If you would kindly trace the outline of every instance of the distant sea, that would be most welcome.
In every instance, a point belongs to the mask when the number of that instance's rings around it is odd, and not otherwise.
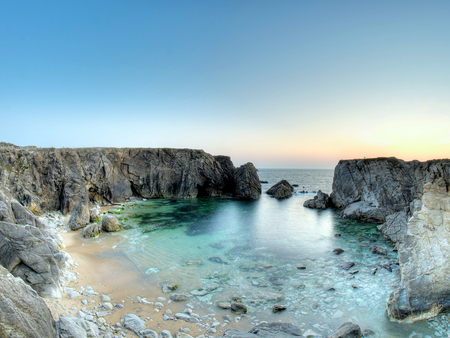
[[[423,335],[432,335],[435,331],[428,322],[413,324],[392,323],[387,318],[385,308],[389,294],[400,279],[396,253],[374,224],[339,218],[335,210],[314,210],[303,207],[303,203],[314,196],[315,191],[331,192],[334,170],[259,169],[260,180],[269,182],[262,185],[263,193],[257,201],[244,201],[222,198],[164,199],[130,202],[118,217],[129,229],[120,233],[126,239],[114,248],[115,252],[125,253],[129,260],[142,271],[142,283],[159,287],[168,280],[180,286],[178,291],[191,294],[190,302],[220,316],[231,313],[216,306],[218,302],[230,300],[234,296],[241,297],[248,307],[248,314],[241,317],[241,325],[249,328],[260,320],[292,322],[304,331],[309,329],[324,337],[344,322],[349,320],[374,331],[381,337],[408,337],[414,332]],[[277,200],[264,193],[282,178],[297,185],[293,198]],[[374,243],[388,249],[388,256],[371,255],[370,248]],[[271,310],[274,304],[285,304],[288,310],[275,314]],[[356,266],[345,271],[340,265],[351,260]],[[339,247],[345,251],[338,256],[331,251]],[[383,264],[391,264],[392,272],[380,267]]]

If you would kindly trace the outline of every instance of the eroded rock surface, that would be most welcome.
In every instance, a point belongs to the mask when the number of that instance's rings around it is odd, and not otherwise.
[[[285,180],[281,180],[270,188],[267,192],[267,194],[271,195],[275,198],[279,199],[283,199],[291,197],[294,191],[294,188]]]
[[[233,195],[242,198],[257,198],[260,193],[260,184],[256,169],[249,163],[236,169],[228,156],[213,156],[201,150],[181,149],[127,148],[90,148],[66,149],[0,146],[0,183],[10,190],[12,196],[29,209],[38,213],[42,210],[59,210],[66,214],[72,212],[78,203],[90,201],[100,203],[120,203],[132,196],[147,198],[170,197],[185,197]],[[0,204],[0,216],[6,219],[11,214]]]
[[[27,285],[19,278],[15,278],[4,268],[0,265],[0,337],[19,337],[40,338],[44,337],[53,338],[57,338],[57,333],[54,320],[48,307],[44,300],[38,296],[36,292]]]

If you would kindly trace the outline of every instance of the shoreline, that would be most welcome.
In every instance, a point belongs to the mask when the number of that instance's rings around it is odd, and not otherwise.
[[[134,314],[140,317],[145,323],[148,329],[155,330],[158,334],[163,330],[168,330],[173,334],[180,331],[187,332],[194,337],[205,337],[222,336],[225,330],[232,329],[247,331],[255,326],[255,320],[251,320],[247,315],[238,314],[218,308],[213,313],[200,306],[194,308],[189,301],[176,302],[170,300],[171,293],[163,293],[160,285],[149,283],[138,269],[122,252],[114,252],[115,245],[126,239],[119,233],[102,233],[102,241],[92,238],[83,238],[80,230],[74,231],[68,230],[66,216],[63,221],[65,228],[60,226],[55,229],[63,238],[64,247],[61,249],[69,254],[73,261],[67,269],[76,276],[76,280],[64,282],[61,299],[45,299],[56,321],[60,315],[71,315],[77,318],[83,318],[82,312],[86,315],[93,314],[93,318],[89,317],[84,317],[98,325],[101,335],[109,332],[121,337],[137,337],[135,333],[123,327],[123,319],[128,314]],[[189,308],[198,313],[201,320],[197,322],[174,318],[175,314],[182,313]],[[102,206],[101,213],[117,208],[117,206]],[[79,294],[72,298],[68,295],[74,291]],[[43,217],[50,222],[55,222],[50,217]],[[106,301],[102,302],[101,296],[107,296]],[[235,321],[237,317],[244,320]],[[104,317],[105,312],[110,313]],[[110,303],[112,307],[104,303]],[[121,323],[120,327],[115,323]]]

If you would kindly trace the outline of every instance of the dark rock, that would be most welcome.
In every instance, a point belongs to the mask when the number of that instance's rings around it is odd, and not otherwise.
[[[261,184],[268,184],[268,181],[260,181]]]
[[[235,186],[236,187],[234,193],[235,197],[242,199],[256,199],[260,196],[261,192],[261,186],[258,175],[256,169],[252,163],[248,163],[243,165],[236,169],[234,176]]]
[[[50,298],[61,298],[61,292],[59,284],[60,271],[57,257],[60,253],[55,246],[49,246],[47,239],[43,234],[40,229],[29,225],[23,226],[4,222],[0,222],[0,264],[3,266],[15,276],[21,278],[42,296]]]
[[[272,311],[275,313],[282,311],[287,309],[287,306],[283,305],[279,305],[277,304],[273,306]]]
[[[238,302],[233,302],[231,305],[231,310],[236,313],[246,313],[247,311],[247,306],[245,304]]]
[[[392,269],[390,265],[388,264],[383,264],[380,266],[390,272],[392,272]]]
[[[367,328],[363,330],[362,335],[364,338],[368,337],[372,337],[376,336],[376,333],[372,330],[368,328]]]
[[[306,269],[306,266],[300,265],[295,267],[298,269]]]
[[[296,184],[292,184],[293,187],[298,187],[300,185]]]
[[[115,232],[120,230],[118,220],[116,216],[112,215],[104,215],[101,223],[102,225],[102,230],[108,232]]]
[[[248,333],[243,331],[237,330],[236,329],[226,330],[223,337],[230,338],[255,338],[259,337],[278,338],[301,337],[301,333],[299,329],[295,326],[291,324],[287,323],[271,322],[273,323],[262,322],[250,330]]]
[[[356,264],[354,262],[350,262],[350,261],[348,262],[343,262],[345,263],[341,264],[341,268],[347,270],[348,270]]]
[[[71,230],[77,230],[84,227],[89,224],[90,219],[89,208],[88,204],[84,202],[79,202],[75,207],[75,208],[70,218],[69,222],[69,226]]]
[[[54,338],[58,337],[54,320],[50,311],[44,300],[37,295],[37,293],[22,281],[11,276],[6,269],[0,266],[0,337],[18,337],[41,338],[43,337]]]
[[[99,209],[96,207],[89,209],[90,221],[90,223],[98,222],[100,217],[99,216]]]
[[[314,198],[309,200],[305,201],[303,205],[305,207],[317,209],[326,209],[330,207],[332,207],[332,203],[331,199],[328,194],[323,193],[320,189]]]
[[[332,252],[337,255],[339,255],[344,252],[344,250],[340,248],[337,248],[332,251]]]
[[[209,257],[208,260],[209,260],[216,263],[227,265],[231,264],[230,263],[226,261],[224,261],[219,257],[215,256],[213,257]]]
[[[386,249],[381,247],[377,245],[373,245],[371,248],[371,252],[372,254],[383,255],[387,255],[387,251]]]
[[[328,337],[333,338],[361,338],[362,336],[361,330],[359,326],[360,325],[355,324],[351,322],[345,322],[335,331]]]
[[[372,269],[370,273],[373,275],[375,275],[377,271],[377,268],[373,268],[375,269]]]
[[[294,188],[285,180],[281,180],[270,188],[267,192],[267,194],[271,195],[276,198],[279,199],[283,199],[291,197],[293,192],[294,192]]]

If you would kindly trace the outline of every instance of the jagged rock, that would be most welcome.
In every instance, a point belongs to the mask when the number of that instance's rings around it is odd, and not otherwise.
[[[331,338],[361,338],[362,336],[361,330],[359,326],[360,325],[355,324],[351,322],[345,322],[335,331],[328,337]]]
[[[60,271],[56,257],[59,253],[56,247],[49,246],[47,240],[43,235],[40,229],[30,225],[23,226],[4,222],[0,222],[0,264],[2,265],[15,276],[20,277],[43,297],[52,298],[61,298],[61,292],[59,284]]]
[[[235,329],[227,330],[224,333],[223,337],[230,338],[255,338],[259,337],[276,338],[302,337],[300,329],[292,324],[288,323],[270,322],[272,323],[262,322],[247,332],[249,333]]]
[[[101,223],[102,225],[102,230],[108,232],[114,232],[119,231],[119,225],[117,217],[116,217],[113,215],[104,215]]]
[[[281,180],[270,188],[267,192],[267,194],[271,195],[276,198],[279,199],[283,199],[291,197],[293,192],[294,192],[294,188],[285,180]]]
[[[260,196],[261,192],[261,186],[257,172],[257,171],[253,164],[249,162],[237,168],[234,175],[234,179],[236,188],[234,193],[237,198],[246,199],[256,199]]]
[[[399,261],[401,269],[401,287],[393,291],[390,295],[387,308],[390,317],[397,320],[417,321],[427,319],[450,309],[450,281],[448,277],[450,273],[450,236],[448,230],[450,226],[450,194],[449,190],[450,174],[449,170],[449,176],[436,178],[433,183],[424,184],[422,200],[423,206],[421,210],[414,213],[407,226],[407,232],[399,247]]]
[[[5,179],[1,180],[11,191],[13,197],[26,206],[36,204],[36,209],[61,210],[64,214],[72,212],[79,202],[112,203],[120,203],[132,196],[147,198],[157,198],[211,196],[235,195],[240,198],[257,198],[260,193],[259,179],[254,165],[248,164],[236,169],[228,156],[213,156],[201,150],[181,149],[127,148],[89,148],[67,149],[20,147],[0,147],[0,161],[3,165],[1,175]]]
[[[99,331],[97,325],[90,321],[81,318],[77,318],[69,315],[61,315],[57,324],[59,338],[83,338],[87,337],[94,338],[100,338]]]
[[[94,223],[90,224],[83,229],[82,232],[83,237],[87,238],[96,237],[102,232],[102,222],[96,222],[98,223]]]
[[[27,285],[20,278],[15,278],[4,268],[0,265],[0,337],[19,337],[40,338],[44,337],[53,338],[58,338],[54,319],[47,305],[43,299],[39,297],[37,293]]]
[[[90,217],[89,212],[89,207],[87,203],[83,202],[79,202],[75,207],[75,208],[70,218],[69,222],[69,226],[71,230],[77,230],[84,227],[89,224]]]
[[[320,190],[319,190],[314,198],[309,200],[305,201],[303,205],[305,207],[317,209],[326,209],[332,206],[332,202],[331,199],[328,194],[324,193]]]

